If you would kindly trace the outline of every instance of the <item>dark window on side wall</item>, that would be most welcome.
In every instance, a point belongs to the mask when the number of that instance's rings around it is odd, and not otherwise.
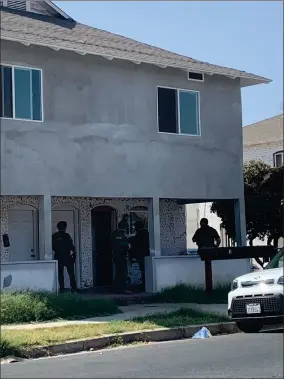
[[[159,132],[177,134],[182,134],[196,136],[200,135],[199,114],[199,92],[194,91],[165,88],[158,87],[158,120]]]
[[[164,88],[158,88],[158,107],[159,127],[159,131],[166,133],[177,133],[177,94],[176,90],[172,89]]]

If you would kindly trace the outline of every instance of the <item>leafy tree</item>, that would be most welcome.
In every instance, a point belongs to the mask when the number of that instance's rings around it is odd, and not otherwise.
[[[251,246],[255,238],[263,239],[267,236],[270,243],[273,239],[276,246],[278,240],[283,234],[283,181],[284,177],[283,172],[283,167],[275,170],[263,162],[254,160],[249,162],[244,165],[244,188],[246,215],[246,219],[247,237]],[[221,218],[222,222],[221,226],[226,229],[228,236],[235,241],[235,226],[233,201],[227,200],[225,201],[216,201],[212,204],[211,211]]]

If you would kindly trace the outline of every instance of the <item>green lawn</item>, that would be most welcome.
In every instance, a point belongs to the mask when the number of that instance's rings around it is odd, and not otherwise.
[[[110,300],[90,299],[78,294],[73,294],[67,293],[58,295],[44,292],[38,293],[25,291],[16,293],[10,292],[0,294],[1,305],[0,320],[1,325],[6,324],[19,324],[33,322],[39,322],[63,319],[68,320],[100,316],[112,315],[120,312],[115,301]]]
[[[33,347],[44,346],[61,343],[67,341],[93,338],[105,335],[136,331],[149,330],[163,328],[180,327],[197,324],[206,324],[218,322],[227,322],[228,318],[220,315],[207,313],[191,309],[184,308],[169,314],[155,315],[137,318],[131,321],[115,321],[110,323],[100,324],[90,324],[74,325],[59,327],[29,330],[1,330],[0,356],[13,355],[28,357]]]

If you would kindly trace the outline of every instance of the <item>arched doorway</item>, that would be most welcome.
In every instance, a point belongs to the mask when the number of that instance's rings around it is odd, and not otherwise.
[[[117,213],[115,209],[109,206],[98,206],[92,210],[91,216],[92,220],[92,240],[93,262],[93,278],[94,286],[107,287],[113,285],[113,266],[112,255],[111,236],[117,225]]]

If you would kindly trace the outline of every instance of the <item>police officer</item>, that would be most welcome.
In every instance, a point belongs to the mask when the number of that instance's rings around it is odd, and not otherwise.
[[[75,248],[71,236],[66,232],[67,226],[67,222],[63,221],[59,221],[57,225],[58,231],[52,235],[52,248],[54,252],[54,259],[58,260],[58,279],[59,283],[60,291],[64,291],[64,267],[66,267],[70,279],[71,291],[76,293],[77,288],[74,270],[74,266],[76,258],[75,255]]]
[[[125,234],[128,229],[128,224],[126,220],[122,219],[118,224],[118,229],[112,233],[112,242],[113,258],[115,269],[115,274],[114,283],[115,289],[117,293],[129,293],[131,292],[126,290],[128,273],[127,257],[130,246],[127,238]]]
[[[149,240],[149,234],[142,221],[136,221],[134,224],[135,232],[136,232],[135,236],[131,238],[131,258],[136,260],[139,266],[141,272],[142,278],[143,289],[145,289],[145,257],[150,255]]]
[[[196,231],[192,239],[193,242],[197,244],[198,248],[208,248],[219,247],[221,240],[219,235],[217,231],[213,228],[208,225],[208,219],[203,217],[200,221],[200,228],[196,230]]]

